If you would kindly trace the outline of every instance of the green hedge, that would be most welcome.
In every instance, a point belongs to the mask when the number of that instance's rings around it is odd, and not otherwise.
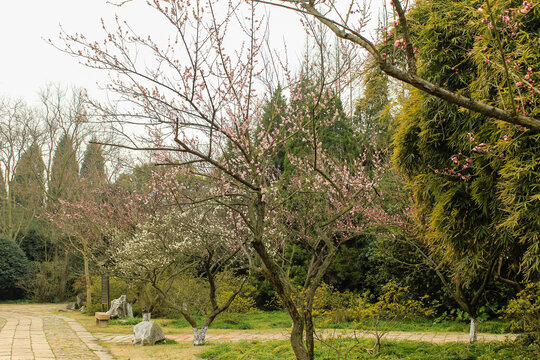
[[[23,292],[20,288],[19,283],[28,271],[28,261],[26,255],[16,243],[8,237],[1,235],[0,236],[0,299],[14,299],[22,297]]]

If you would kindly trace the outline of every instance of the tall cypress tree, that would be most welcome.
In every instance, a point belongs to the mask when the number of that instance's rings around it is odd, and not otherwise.
[[[72,138],[67,134],[61,137],[54,154],[51,171],[51,176],[49,182],[49,196],[54,201],[61,198],[68,199],[72,199],[76,196],[79,179],[79,169],[73,142]]]
[[[287,102],[283,94],[283,89],[279,86],[274,92],[264,108],[261,124],[263,129],[270,133],[281,126],[285,117],[287,116]],[[278,149],[278,155],[273,160],[274,166],[282,173],[284,169],[285,149],[285,143]]]
[[[358,157],[361,151],[360,146],[355,135],[352,121],[347,115],[343,109],[343,105],[339,95],[329,90],[325,90],[322,94],[318,94],[319,88],[304,78],[293,91],[295,95],[288,108],[288,116],[298,117],[304,119],[303,129],[292,136],[286,145],[286,154],[301,157],[305,155],[307,151],[307,147],[313,146],[305,141],[305,134],[315,130],[319,141],[322,142],[323,150],[335,156],[344,161],[349,161]],[[286,176],[290,164],[286,158],[284,167]],[[322,107],[317,102],[322,102],[326,106]]]
[[[3,213],[6,201],[7,201],[7,194],[6,183],[4,179],[3,173],[0,170],[0,215],[1,213],[3,217]]]
[[[309,139],[309,133],[317,133],[317,141],[320,142],[324,153],[342,161],[350,161],[356,159],[361,151],[361,146],[356,137],[351,118],[345,113],[339,94],[334,93],[330,90],[324,90],[322,94],[318,94],[319,88],[306,78],[298,83],[297,88],[293,90],[292,99],[285,113],[278,115],[282,117],[287,116],[303,119],[302,128],[294,129],[296,131],[285,144],[282,163],[283,172],[282,177],[283,191],[287,192],[290,179],[298,169],[291,161],[293,157],[306,158],[306,154],[313,154],[311,149],[313,145]],[[300,285],[305,281],[307,265],[313,250],[304,244],[298,242],[294,239],[289,239],[285,251],[285,257],[289,262],[289,274],[293,282]],[[310,211],[304,207],[312,199],[312,195],[307,195],[303,202],[301,196],[297,197],[296,203],[291,202],[289,206],[297,208],[300,214],[301,209]],[[272,111],[277,106],[270,103],[265,109],[264,119],[271,117]],[[274,96],[273,101],[278,105],[282,101],[280,97]],[[318,102],[325,104],[322,107]],[[314,159],[305,159],[310,162]]]
[[[7,220],[7,213],[8,209],[7,204],[8,199],[7,196],[7,192],[6,183],[2,172],[0,168],[0,233],[6,233],[5,228],[6,230]]]
[[[364,90],[362,96],[356,103],[354,118],[355,127],[360,135],[361,141],[365,146],[376,144],[380,146],[386,146],[390,143],[392,119],[390,112],[390,104],[388,82],[388,77],[377,68],[373,68],[367,74],[364,81]]]
[[[36,208],[41,206],[43,202],[43,194],[44,174],[45,166],[43,161],[41,149],[37,143],[34,143],[22,154],[15,168],[13,181],[10,186],[10,191],[13,195],[14,202],[26,208]]]
[[[13,179],[9,185],[9,189],[7,193],[5,205],[5,219],[4,232],[13,239],[17,239],[19,234],[23,233],[30,227],[35,215],[38,213],[44,202],[44,175],[45,167],[42,156],[41,150],[38,144],[34,143],[21,155],[15,167]]]
[[[54,153],[48,187],[48,191],[49,205],[54,205],[59,199],[72,200],[76,199],[79,194],[79,169],[73,142],[72,138],[65,133],[60,139]],[[59,295],[60,300],[64,298],[67,286],[70,262],[70,247],[64,245],[64,252],[62,268],[60,276],[60,288],[63,291]]]
[[[97,144],[91,142],[87,147],[84,155],[80,171],[80,178],[90,186],[94,187],[102,183],[105,179],[105,160],[103,154],[102,148]]]

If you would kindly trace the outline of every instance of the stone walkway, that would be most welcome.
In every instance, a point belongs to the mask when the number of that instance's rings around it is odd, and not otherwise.
[[[274,331],[262,332],[244,331],[232,330],[226,333],[218,334],[213,334],[211,328],[206,336],[206,341],[214,343],[221,342],[256,341],[288,340],[290,335],[286,332],[278,332]],[[385,335],[385,340],[410,341],[419,341],[435,343],[447,343],[454,342],[469,343],[469,335],[465,333],[438,333],[402,332],[392,331]],[[373,333],[345,330],[324,330],[318,332],[318,335],[323,338],[340,336],[341,337],[374,338]],[[94,335],[101,341],[106,342],[126,343],[131,342],[132,335],[124,335],[99,333]],[[478,341],[483,342],[495,342],[515,339],[517,335],[513,334],[488,334],[480,333],[478,336]],[[180,342],[193,342],[193,335],[189,334],[183,334],[181,335],[166,335],[167,338]]]
[[[106,349],[99,345],[98,340],[74,320],[66,317],[59,316],[57,312],[60,306],[56,305],[34,305],[0,304],[0,326],[4,324],[0,331],[0,360],[53,359],[78,359],[83,360],[92,359],[109,360],[114,359]]]

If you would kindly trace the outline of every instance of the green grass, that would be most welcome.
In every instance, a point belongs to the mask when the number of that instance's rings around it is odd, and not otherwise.
[[[158,343],[154,344],[154,346],[165,346],[176,345],[179,343],[175,340],[171,339],[167,339],[163,341]]]
[[[395,331],[418,332],[469,332],[469,321],[453,321],[445,320],[437,322],[433,319],[410,319],[408,320],[404,320],[396,321],[390,326],[390,330]],[[487,320],[479,323],[479,332],[486,333],[499,334],[510,333],[510,323],[500,320]],[[352,329],[356,327],[362,329],[370,329],[370,323],[360,324],[356,324],[349,322],[332,323],[323,318],[319,318],[316,325],[320,328]]]
[[[238,330],[255,329],[266,329],[287,328],[291,328],[291,321],[287,313],[283,311],[270,311],[266,312],[258,311],[249,313],[225,313],[218,316],[212,324],[210,328],[217,329],[234,329]],[[469,321],[445,321],[436,322],[432,319],[412,319],[410,320],[396,321],[390,328],[394,331],[421,332],[468,332],[469,328]],[[316,328],[337,329],[352,329],[356,327],[362,329],[369,329],[369,323],[356,325],[352,322],[330,322],[329,319],[322,317],[315,317]],[[479,323],[479,332],[488,333],[500,334],[509,332],[509,324],[501,320],[490,320]],[[177,319],[165,323],[164,326],[172,328],[186,328],[191,327],[180,314]],[[196,319],[200,322],[200,318]]]
[[[36,302],[32,300],[28,299],[18,299],[16,300],[0,300],[0,304],[36,304]]]
[[[539,358],[540,354],[539,350],[514,343],[484,343],[472,344],[452,343],[440,345],[428,343],[403,341],[397,342],[384,342],[380,353],[374,354],[370,351],[373,347],[373,341],[363,339],[357,342],[351,339],[336,339],[330,340],[333,347],[343,352],[355,346],[346,359],[371,359],[392,360],[403,359],[418,360],[423,359],[454,360],[535,360]],[[289,341],[272,341],[270,342],[255,342],[225,343],[216,345],[204,351],[197,356],[203,359],[224,360],[237,360],[244,359],[249,360],[295,360]],[[316,360],[335,360],[340,358],[336,351],[318,342],[316,348]]]
[[[226,313],[222,314],[215,319],[211,326],[214,329],[235,329],[239,330],[256,329],[265,329],[288,328],[291,326],[291,321],[287,313],[282,311],[269,311],[265,312],[259,311],[248,313]],[[183,328],[190,327],[186,320],[180,316],[179,318],[165,324],[166,327],[179,328]],[[198,320],[200,323],[200,317]]]
[[[112,325],[127,325],[132,326],[137,324],[142,321],[142,318],[138,317],[133,317],[135,318],[116,319],[113,319],[109,320],[109,324]]]

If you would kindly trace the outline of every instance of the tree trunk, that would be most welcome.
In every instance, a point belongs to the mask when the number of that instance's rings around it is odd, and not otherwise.
[[[305,321],[305,330],[306,346],[308,358],[310,360],[314,359],[314,327],[311,308],[307,310],[306,309],[304,313]]]
[[[313,360],[313,357],[309,358],[309,353],[304,345],[303,338],[303,331],[304,325],[293,319],[293,328],[290,336],[290,340],[292,348],[297,360]],[[292,314],[289,312],[290,316]]]
[[[478,323],[478,318],[474,317],[471,317],[470,328],[469,339],[471,343],[473,343],[477,341]]]
[[[59,298],[59,301],[65,301],[66,296],[67,281],[69,269],[69,252],[67,249],[64,251],[63,268],[60,277],[60,293],[58,294]]]
[[[193,327],[194,338],[193,345],[196,346],[201,346],[205,344],[205,338],[208,328],[207,326],[203,326],[200,330],[196,327]]]
[[[381,342],[382,336],[380,334],[376,334],[376,343],[374,349],[375,353],[380,353],[381,349]]]
[[[85,281],[86,295],[86,305],[88,309],[92,304],[91,289],[91,284],[89,268],[89,264],[88,257],[85,252],[85,254],[83,254],[84,272]]]
[[[282,301],[283,305],[290,316],[293,323],[290,339],[292,348],[297,360],[311,360],[308,355],[308,352],[304,344],[304,320],[300,314],[289,290],[286,281],[280,277],[277,266],[267,251],[263,242],[264,223],[265,213],[265,205],[262,199],[262,194],[258,193],[249,208],[249,216],[253,221],[253,236],[251,244],[263,265],[263,272],[266,278],[273,286],[276,292]]]

